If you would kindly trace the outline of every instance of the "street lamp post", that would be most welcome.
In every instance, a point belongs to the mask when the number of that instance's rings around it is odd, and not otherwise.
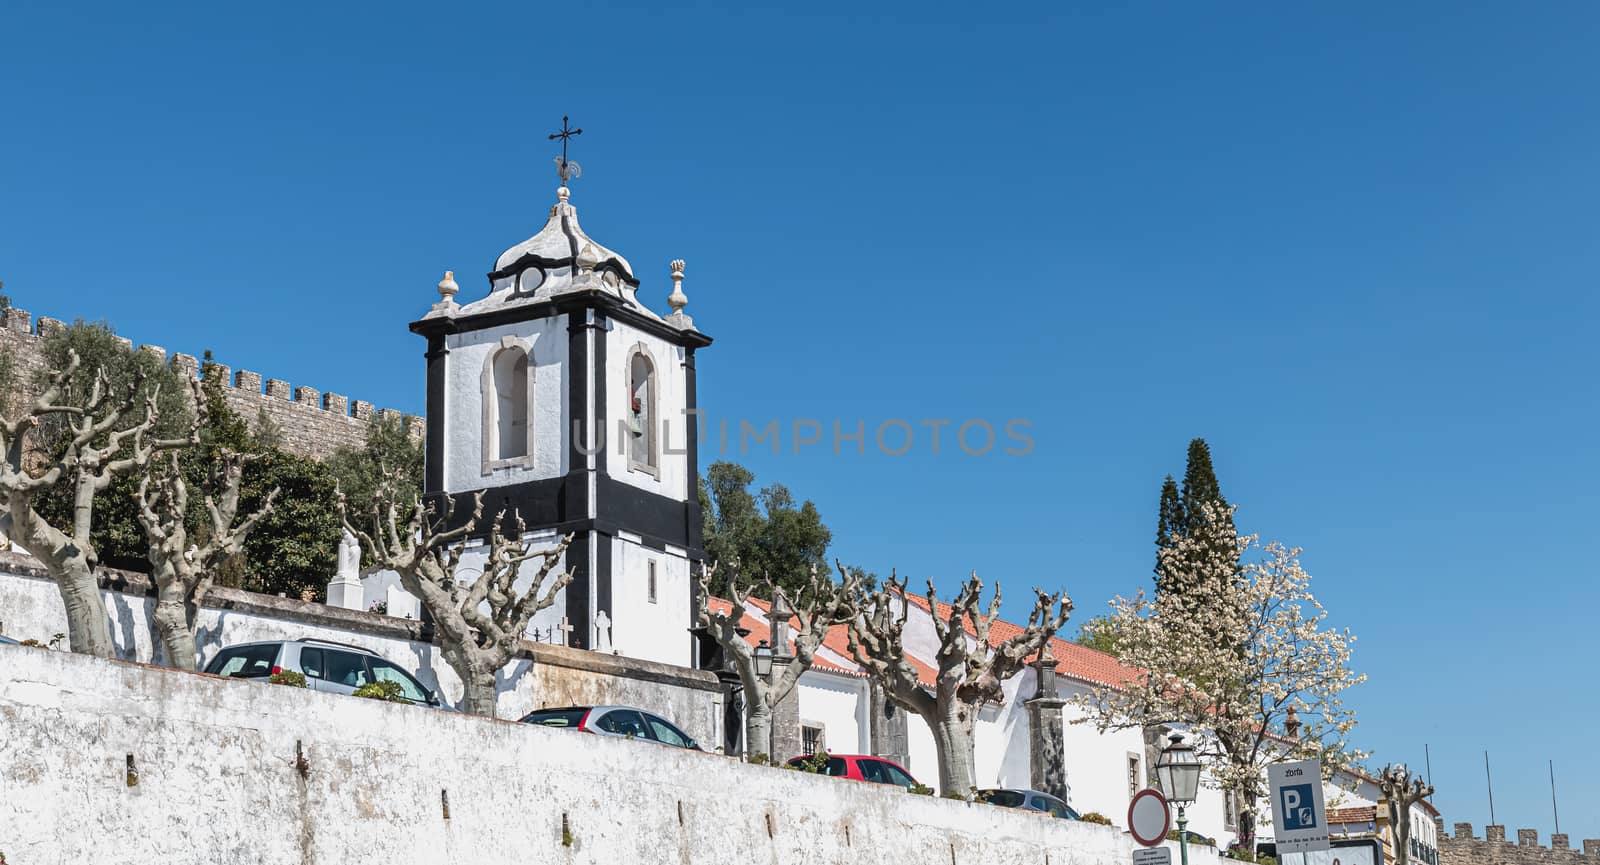
[[[766,640],[761,640],[753,653],[753,657],[756,675],[762,681],[768,681],[772,673],[774,658],[774,653]]]
[[[1156,765],[1157,776],[1164,795],[1178,810],[1177,824],[1182,865],[1188,865],[1186,827],[1187,823],[1185,809],[1187,805],[1193,803],[1197,797],[1201,766],[1192,747],[1184,743],[1182,733],[1173,733],[1170,737],[1169,745],[1162,750]]]

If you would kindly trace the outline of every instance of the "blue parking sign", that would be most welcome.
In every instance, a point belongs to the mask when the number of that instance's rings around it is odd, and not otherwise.
[[[1318,760],[1271,764],[1267,772],[1270,788],[1270,802],[1273,810],[1274,840],[1279,854],[1316,852],[1329,849],[1330,841],[1324,807],[1321,766]]]
[[[1280,800],[1278,812],[1281,816],[1283,828],[1289,830],[1303,830],[1317,828],[1314,792],[1311,784],[1284,785],[1280,790]]]

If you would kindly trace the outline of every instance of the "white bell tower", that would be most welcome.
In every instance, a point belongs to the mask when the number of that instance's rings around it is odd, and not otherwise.
[[[425,494],[432,501],[484,491],[484,524],[501,509],[520,513],[535,544],[572,532],[567,564],[576,573],[562,600],[535,620],[532,628],[556,629],[564,615],[573,625],[570,645],[687,666],[692,665],[692,564],[703,558],[698,490],[695,352],[711,343],[684,313],[683,261],[672,262],[671,313],[662,317],[639,301],[640,283],[626,259],[589,238],[580,226],[565,181],[577,166],[560,159],[563,183],[542,230],[501,254],[488,276],[488,295],[461,305],[452,273],[439,284],[440,301],[410,329],[428,339]]]

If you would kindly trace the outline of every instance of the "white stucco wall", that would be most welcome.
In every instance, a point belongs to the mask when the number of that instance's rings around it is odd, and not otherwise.
[[[614,319],[608,319],[605,334],[607,367],[606,416],[609,420],[605,436],[608,453],[606,464],[607,472],[612,478],[650,492],[678,501],[684,500],[688,489],[686,445],[686,379],[683,367],[684,349]],[[659,477],[629,467],[628,442],[619,432],[618,421],[632,417],[629,396],[629,358],[635,345],[643,345],[654,363],[658,385],[657,418],[660,424]]]
[[[1144,746],[1142,733],[1139,729],[1098,731],[1093,723],[1078,723],[1086,717],[1083,710],[1069,702],[1063,709],[1064,724],[1063,731],[1068,781],[1072,794],[1071,805],[1082,813],[1099,812],[1118,825],[1125,825],[1127,807],[1130,800],[1128,777],[1128,760],[1130,755],[1141,756],[1141,770],[1146,770],[1143,759]],[[1058,678],[1058,694],[1069,700],[1089,691],[1088,686],[1070,679]]]
[[[567,315],[548,317],[446,336],[445,456],[444,481],[447,492],[468,491],[560,476],[568,470],[570,431],[564,428],[564,419],[571,416],[568,408]],[[499,349],[505,336],[526,344],[530,352],[529,376],[533,378],[533,399],[530,409],[534,443],[529,466],[498,468],[484,475],[482,441],[483,393],[482,378],[486,362]]]
[[[803,725],[822,725],[826,749],[836,754],[867,754],[871,752],[868,710],[870,703],[867,693],[866,680],[813,670],[802,673],[798,686],[799,714]]]
[[[689,633],[691,615],[690,562],[682,549],[659,550],[640,543],[637,536],[623,533],[612,541],[612,602],[615,609],[607,612],[612,622],[613,647],[622,655],[684,666],[692,664],[692,642]],[[652,562],[656,567],[656,600],[651,602],[648,591],[649,567]]]
[[[143,862],[272,865],[283,863],[487,863],[935,862],[1124,865],[1132,853],[1128,836],[1114,829],[1012,810],[911,795],[897,789],[744,764],[723,757],[398,705],[105,661],[57,652],[0,645],[0,776],[9,784],[0,804],[6,856],[18,863]],[[127,781],[130,756],[138,783]]]
[[[575,672],[522,659],[509,664],[501,673],[497,712],[501,718],[517,718],[531,710],[553,704],[622,703],[656,711],[711,748],[719,741],[720,696],[713,692],[644,681],[587,682]],[[423,685],[441,694],[447,706],[458,706],[462,693],[461,682],[433,644],[207,606],[202,609],[197,637],[202,667],[221,646],[275,639],[323,639],[365,648],[411,671]],[[15,638],[48,640],[52,634],[66,631],[66,620],[58,590],[50,581],[0,572],[0,631]],[[119,658],[146,663],[164,663],[163,653],[152,646],[150,623],[154,599],[104,591]]]

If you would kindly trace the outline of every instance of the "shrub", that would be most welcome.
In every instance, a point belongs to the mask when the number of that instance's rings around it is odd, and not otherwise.
[[[1080,816],[1080,821],[1084,822],[1110,826],[1113,825],[1111,820],[1105,816],[1097,812],[1088,812]]]
[[[301,673],[297,671],[286,670],[274,674],[269,677],[269,682],[273,684],[284,685],[291,687],[306,688],[307,684],[305,676]]]
[[[820,750],[800,761],[785,764],[786,768],[812,774],[823,774],[830,756],[826,750]]]
[[[1205,846],[1216,846],[1214,839],[1204,838],[1190,838],[1190,844],[1199,844]],[[1180,833],[1175,829],[1170,829],[1165,838],[1171,841],[1181,841]],[[1254,859],[1249,859],[1248,861],[1254,861]]]
[[[916,795],[921,795],[932,796],[934,792],[932,788],[919,782],[912,786],[907,788],[907,792]]]
[[[390,680],[385,680],[366,684],[356,689],[353,696],[392,702],[409,702],[402,695],[402,688],[400,683]]]

